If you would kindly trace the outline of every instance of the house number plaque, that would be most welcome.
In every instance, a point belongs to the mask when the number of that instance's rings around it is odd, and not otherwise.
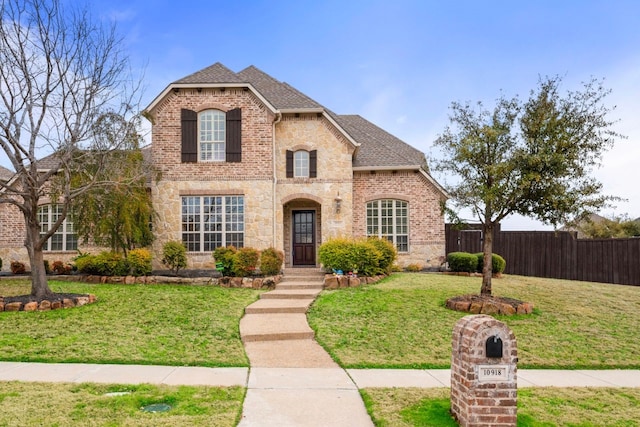
[[[509,369],[508,365],[477,365],[477,378],[479,382],[505,382],[509,380]]]

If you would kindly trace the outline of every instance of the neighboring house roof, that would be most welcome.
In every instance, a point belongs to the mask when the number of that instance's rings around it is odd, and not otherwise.
[[[279,81],[254,66],[250,66],[236,74],[220,63],[216,63],[212,65],[178,80],[171,84],[147,107],[146,112],[151,112],[170,91],[186,87],[246,87],[253,91],[275,113],[315,112],[323,114],[356,148],[353,165],[355,170],[409,169],[420,170],[446,195],[444,190],[428,173],[425,157],[423,153],[358,115],[337,115],[317,102],[286,83]]]
[[[0,167],[0,180],[7,182],[8,181],[13,177],[14,173],[12,172],[8,169],[1,166]]]

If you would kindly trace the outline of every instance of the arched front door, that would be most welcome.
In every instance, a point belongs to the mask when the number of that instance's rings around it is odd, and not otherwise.
[[[316,219],[316,212],[312,210],[296,210],[292,212],[292,222],[293,266],[316,265],[316,243],[315,239]]]

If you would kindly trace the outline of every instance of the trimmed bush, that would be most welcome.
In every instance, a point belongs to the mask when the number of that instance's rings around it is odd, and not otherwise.
[[[12,274],[23,274],[26,272],[26,268],[24,263],[17,261],[12,261],[10,265],[10,267]]]
[[[469,273],[476,272],[477,268],[478,260],[477,256],[469,253],[463,252],[452,252],[447,255],[447,260],[450,269],[454,272],[467,272]]]
[[[327,269],[338,270],[345,272],[351,271],[356,267],[352,260],[352,254],[351,252],[353,241],[345,238],[334,238],[327,241],[321,245],[318,251],[319,262]]]
[[[142,248],[130,250],[127,256],[127,262],[130,270],[130,274],[134,276],[144,276],[149,275],[152,271],[152,258],[151,254],[149,250]]]
[[[105,251],[96,256],[93,261],[95,270],[98,275],[107,276],[126,276],[129,271],[129,266],[127,260],[120,253]]]
[[[405,270],[408,272],[418,272],[422,271],[422,266],[419,264],[410,264],[406,266]]]
[[[392,242],[388,240],[375,237],[370,237],[366,240],[371,244],[380,252],[379,267],[383,273],[388,274],[392,271],[392,267],[397,258],[397,251],[395,247]]]
[[[52,266],[52,269],[55,274],[69,274],[71,273],[73,268],[70,264],[66,264],[61,261],[55,261]]]
[[[74,258],[75,264],[77,269],[79,273],[86,274],[95,275],[99,274],[95,266],[95,260],[96,256],[86,253],[82,253]]]
[[[226,247],[220,247],[216,248],[213,252],[213,257],[216,264],[221,264],[222,269],[221,272],[224,276],[229,276],[233,274],[234,268],[234,257],[237,251],[237,249],[233,246],[228,246]]]
[[[177,274],[180,269],[186,268],[187,265],[186,248],[182,242],[178,241],[168,241],[163,246],[163,257],[161,262],[171,270],[173,274]]]
[[[384,259],[386,249],[379,250],[377,244],[367,239],[354,240],[343,238],[335,238],[329,240],[320,246],[319,251],[319,259],[324,268],[345,273],[352,272],[365,276],[372,276],[383,273],[388,273],[391,268],[391,265],[381,268],[381,263],[387,263]]]
[[[497,254],[492,254],[492,274],[499,274],[503,272],[506,267],[506,262],[504,258]],[[477,255],[478,261],[477,272],[482,273],[484,264],[484,253],[478,253],[474,255]]]
[[[257,268],[260,257],[260,252],[254,248],[248,247],[244,247],[237,250],[233,257],[233,272],[236,277],[246,277],[254,274]]]
[[[260,270],[263,275],[276,275],[280,273],[283,261],[284,261],[284,253],[273,248],[267,248],[261,252],[260,257]]]

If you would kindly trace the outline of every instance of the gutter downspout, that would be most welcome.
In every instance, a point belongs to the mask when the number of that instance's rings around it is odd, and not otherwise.
[[[278,111],[276,113],[276,120],[274,120],[272,128],[272,160],[273,178],[272,199],[273,225],[272,236],[273,242],[272,247],[277,250],[277,203],[276,195],[277,185],[277,173],[276,162],[277,158],[276,147],[276,125],[280,122],[282,118],[282,114]]]

